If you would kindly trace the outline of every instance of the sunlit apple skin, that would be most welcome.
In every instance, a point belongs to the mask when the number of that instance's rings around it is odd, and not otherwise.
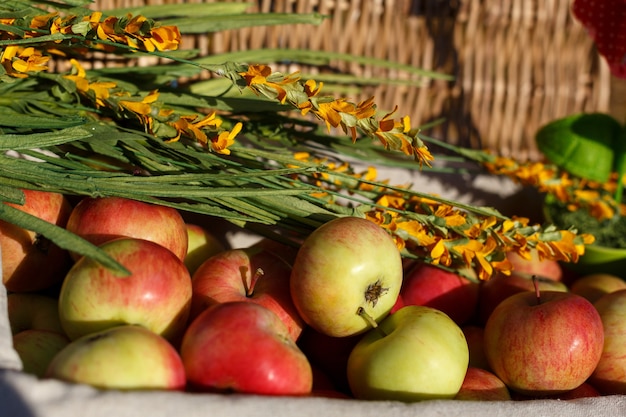
[[[184,336],[180,350],[191,389],[201,391],[221,392],[226,391],[265,395],[307,395],[311,393],[313,381],[312,368],[306,357],[291,338],[285,325],[274,312],[259,304],[241,301],[217,304],[205,310],[191,322]]]
[[[130,237],[152,241],[171,250],[179,259],[184,260],[187,254],[188,238],[186,225],[180,213],[173,208],[117,197],[108,197],[94,198],[88,197],[82,199],[73,209],[68,220],[66,228],[77,235],[98,246],[108,241],[122,237]],[[80,257],[76,254],[72,253],[74,260]]]
[[[176,349],[162,337],[140,326],[122,325],[82,337],[70,343],[53,358],[45,374],[46,378],[55,378],[68,382],[88,384],[98,388],[130,390],[158,389],[163,390],[183,390],[187,384],[183,363]]]
[[[452,398],[458,393],[465,377],[468,366],[469,356],[468,347],[461,329],[446,315],[440,311],[426,306],[407,306],[384,318],[375,329],[370,329],[356,345],[349,356],[347,367],[347,374],[352,392],[356,399],[373,400],[394,400],[408,402],[423,400]]]
[[[604,327],[605,336],[605,340],[601,358],[589,381],[598,391],[605,395],[614,394],[626,394],[626,357],[624,350],[626,343],[626,290],[620,290],[604,295],[593,304],[599,313]]]
[[[199,266],[206,260],[212,256],[226,250],[225,245],[215,236],[206,229],[198,224],[186,223],[188,242],[187,253],[184,259],[184,262],[188,269],[191,275],[193,275]]]
[[[513,273],[509,276],[502,274],[497,274],[488,280],[481,283],[479,294],[479,299],[477,313],[479,323],[485,324],[490,315],[500,302],[512,295],[526,291],[534,291],[534,285],[532,277]],[[541,291],[557,291],[568,292],[569,290],[566,284],[560,281],[556,281],[552,279],[537,277],[538,286]]]
[[[195,318],[198,314],[208,307],[215,304],[232,301],[246,301],[258,303],[272,310],[285,323],[293,340],[297,340],[300,335],[305,324],[294,306],[289,289],[289,283],[291,268],[285,261],[260,248],[229,249],[215,255],[204,262],[192,277],[192,300],[191,317]],[[258,273],[259,268],[263,273]]]
[[[504,401],[511,400],[511,395],[507,387],[502,380],[490,371],[483,369],[469,366],[461,388],[454,398],[455,400],[476,401]]]
[[[2,280],[7,290],[13,292],[29,292],[47,289],[61,282],[71,264],[71,260],[67,251],[58,247],[47,239],[32,232],[4,221],[0,221],[0,238],[2,273]],[[6,204],[61,227],[65,227],[72,209],[68,201],[62,194],[42,191],[23,190],[25,197],[25,205]]]
[[[463,325],[474,317],[478,303],[479,283],[455,273],[427,264],[420,263],[405,274],[399,297],[403,301],[395,305],[422,305],[431,307],[444,312],[458,324]]]
[[[130,276],[119,276],[90,258],[84,257],[77,261],[65,278],[59,297],[59,315],[62,326],[68,336],[73,340],[82,336],[122,324],[139,324],[172,341],[176,341],[184,331],[190,311],[192,289],[189,273],[182,261],[167,249],[153,242],[141,239],[129,238],[120,238],[101,245],[102,249],[130,271]]]
[[[361,307],[369,317],[376,321],[381,321],[388,314],[395,303],[401,288],[403,273],[401,256],[392,238],[383,228],[368,220],[355,217],[343,217],[329,221],[314,231],[305,240],[298,252],[292,270],[290,285],[292,298],[301,316],[307,324],[319,331],[334,337],[342,337],[366,332],[371,325],[358,312]]]
[[[58,300],[54,298],[44,295],[35,293],[9,293],[7,296],[7,312],[12,334],[15,334],[25,330],[45,330],[60,333],[64,333],[59,317],[58,308]]]
[[[60,351],[71,342],[68,337],[63,334],[46,330],[34,329],[21,331],[13,335],[13,348],[18,354],[22,363],[22,371],[26,373],[32,374],[40,378],[44,376],[49,364],[56,355]]]
[[[580,295],[584,297],[593,303],[605,294],[619,290],[626,289],[626,281],[614,275],[603,273],[584,275],[572,282],[569,287],[571,292]]]
[[[604,332],[600,316],[592,304],[583,297],[570,293],[555,291],[540,292],[540,303],[535,292],[528,291],[511,296],[498,305],[491,315],[485,326],[484,340],[486,356],[492,370],[511,390],[525,395],[542,396],[553,395],[574,389],[587,380],[594,370],[600,359],[604,340]]]

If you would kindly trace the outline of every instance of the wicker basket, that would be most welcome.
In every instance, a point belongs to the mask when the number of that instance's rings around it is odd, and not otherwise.
[[[540,158],[534,142],[534,134],[538,127],[549,120],[579,111],[611,111],[611,77],[607,67],[597,54],[583,27],[571,18],[569,0],[327,0],[258,0],[256,7],[251,7],[250,11],[273,12],[318,12],[332,17],[318,26],[298,25],[247,28],[201,36],[186,36],[182,48],[198,48],[203,55],[239,50],[265,48],[304,48],[348,53],[393,60],[416,67],[455,75],[455,82],[416,78],[415,85],[364,87],[354,101],[374,96],[380,108],[391,109],[397,104],[399,115],[409,114],[414,126],[443,118],[447,122],[424,132],[454,144],[478,148],[486,148],[503,155],[534,159]],[[397,78],[408,77],[402,73],[355,64],[337,62],[336,69],[358,75]],[[174,0],[97,0],[93,7],[102,9],[183,2]]]

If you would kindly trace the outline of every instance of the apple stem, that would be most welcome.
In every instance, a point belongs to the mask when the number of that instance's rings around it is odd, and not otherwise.
[[[537,304],[541,304],[541,298],[539,286],[539,281],[537,275],[532,274],[532,280],[537,300]]]
[[[375,329],[381,333],[384,338],[388,335],[378,326],[378,323],[367,313],[363,307],[358,307],[357,312],[357,314],[365,319],[371,327]]]
[[[249,287],[247,289],[246,294],[249,298],[253,295],[255,286],[258,281],[259,278],[264,275],[264,271],[259,267],[252,276],[251,278]]]

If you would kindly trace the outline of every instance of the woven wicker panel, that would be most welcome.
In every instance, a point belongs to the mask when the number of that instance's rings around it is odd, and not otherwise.
[[[349,97],[356,102],[374,95],[380,108],[386,110],[398,105],[398,115],[410,115],[414,126],[443,118],[447,122],[425,132],[449,142],[466,146],[486,148],[503,155],[534,159],[539,158],[533,139],[536,128],[549,120],[579,111],[609,111],[611,78],[606,66],[599,58],[583,27],[571,18],[569,0],[322,0],[260,0],[249,11],[274,12],[317,12],[331,16],[319,26],[293,25],[248,28],[209,35],[185,36],[183,48],[199,48],[205,54],[260,48],[305,48],[348,53],[397,61],[417,67],[455,75],[455,82],[417,78],[411,86],[384,85],[364,88],[358,97]],[[355,64],[336,62],[334,69],[359,75],[406,79],[408,74]],[[143,5],[180,3],[174,0],[97,0],[93,6],[102,9]],[[281,71],[293,71],[301,68],[276,66]],[[316,69],[302,69],[312,73]]]

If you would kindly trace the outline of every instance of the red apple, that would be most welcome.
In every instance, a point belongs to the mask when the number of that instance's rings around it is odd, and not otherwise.
[[[582,398],[598,397],[602,394],[589,383],[585,382],[578,387],[566,392],[557,394],[540,397],[532,396],[526,396],[519,394],[515,394],[512,396],[514,400],[518,401],[531,400],[551,399],[562,400],[570,400]]]
[[[60,248],[42,236],[4,221],[0,221],[0,238],[2,273],[2,280],[7,290],[14,292],[27,292],[47,289],[61,282],[65,274],[71,265],[71,260],[67,251]],[[65,227],[72,208],[66,198],[61,194],[49,192],[27,190],[23,190],[25,198],[25,205],[6,204],[60,227]]]
[[[478,305],[478,322],[484,325],[492,312],[500,302],[512,295],[526,291],[534,291],[534,285],[532,277],[513,273],[509,276],[502,274],[497,274],[488,280],[481,282]],[[536,280],[541,291],[560,291],[565,292],[569,291],[566,285],[562,282],[539,277]]]
[[[513,270],[515,273],[529,277],[535,276],[552,280],[561,281],[563,277],[563,270],[558,261],[547,259],[540,259],[536,249],[531,249],[526,258],[516,252],[507,252],[506,256],[512,266]]]
[[[601,318],[604,328],[605,340],[601,358],[589,381],[601,394],[626,394],[626,356],[625,352],[626,340],[626,298],[626,290],[619,290],[607,294],[599,298],[594,304]]]
[[[568,292],[550,291],[539,292],[527,291],[509,297],[500,303],[493,312],[486,323],[484,336],[485,344],[485,353],[492,371],[512,390],[525,395],[544,396],[567,392],[579,386],[589,378],[599,362],[604,342],[604,332],[600,315],[589,301],[582,297]]]
[[[379,321],[388,315],[398,297],[402,281],[403,271],[400,253],[391,236],[380,226],[366,219],[355,217],[341,217],[329,221],[311,233],[300,247],[293,266],[290,281],[291,296],[300,315],[306,323],[319,331],[335,337],[342,337],[362,333],[370,329],[371,324],[370,320]]]
[[[143,327],[131,325],[122,325],[84,336],[71,342],[54,357],[48,367],[45,376],[69,382],[87,384],[103,389],[182,390],[186,385],[185,370],[180,356],[174,347],[162,337]]]
[[[281,259],[261,248],[253,247],[244,249],[233,249],[221,252],[206,260],[198,269],[192,278],[192,285],[193,291],[191,317],[194,318],[209,306],[219,303],[234,301],[246,301],[258,303],[272,310],[285,323],[293,340],[297,340],[305,324],[292,302],[289,286],[291,267]]]
[[[227,249],[224,244],[205,228],[197,224],[186,223],[188,242],[187,253],[184,259],[185,264],[189,270],[190,274],[193,275],[199,266],[207,259]]]
[[[312,365],[316,367],[330,379],[335,389],[345,394],[349,394],[350,390],[347,378],[347,366],[348,358],[352,350],[362,336],[360,335],[341,337],[333,337],[317,331],[307,325],[304,329],[297,343]]]
[[[626,281],[617,276],[604,273],[597,273],[583,276],[572,282],[569,287],[571,292],[582,296],[589,300],[590,302],[595,303],[602,295],[619,290],[626,289]]]
[[[472,325],[467,324],[461,328],[465,336],[468,345],[470,358],[469,361],[469,366],[487,370],[491,370],[484,351],[484,328],[480,326]]]
[[[473,318],[478,303],[479,285],[477,281],[473,281],[456,273],[450,272],[429,264],[419,263],[405,275],[400,292],[399,300],[394,308],[409,305],[420,305],[432,307],[445,313],[459,325],[464,324]],[[397,311],[392,308],[392,312]]]
[[[188,238],[186,225],[180,213],[174,208],[117,197],[88,198],[83,199],[74,207],[68,220],[66,228],[77,235],[98,246],[108,241],[121,237],[129,237],[147,240],[157,243],[173,252],[179,259],[184,260],[187,254]],[[79,258],[74,253],[74,259]]]
[[[184,336],[180,350],[190,386],[194,389],[204,391],[230,391],[253,394],[274,395],[307,395],[311,392],[313,379],[312,368],[306,357],[292,339],[285,325],[275,313],[259,304],[242,301],[217,304],[205,310],[191,322]]]
[[[133,238],[119,238],[100,245],[102,250],[129,270],[130,276],[120,276],[88,257],[84,257],[77,261],[65,278],[59,297],[59,317],[66,334],[73,340],[85,335],[123,324],[139,324],[172,341],[177,340],[182,334],[186,326],[190,308],[192,291],[189,273],[182,261],[169,250],[151,241]]]
[[[28,330],[24,330],[13,335],[13,348],[18,354],[22,363],[22,371],[36,376],[40,378],[44,376],[49,364],[56,355],[59,352],[69,344],[70,340],[63,334],[46,330],[39,330],[32,329]]]
[[[501,379],[491,372],[484,369],[469,366],[462,385],[454,399],[459,400],[488,401],[502,401],[511,400],[511,396],[507,387]]]

